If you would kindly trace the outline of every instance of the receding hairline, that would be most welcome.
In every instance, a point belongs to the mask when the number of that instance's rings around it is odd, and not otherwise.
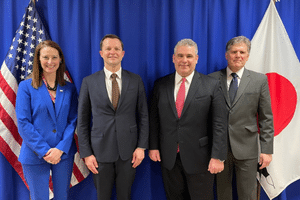
[[[174,54],[176,54],[177,48],[180,46],[194,47],[195,49],[195,54],[198,55],[198,47],[196,43],[191,39],[183,39],[181,40],[175,45],[174,50]]]

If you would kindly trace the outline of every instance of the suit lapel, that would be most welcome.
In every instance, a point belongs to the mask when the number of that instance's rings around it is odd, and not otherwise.
[[[39,94],[41,95],[41,99],[43,99],[43,103],[45,103],[47,107],[51,117],[54,122],[56,122],[56,117],[54,108],[53,103],[52,101],[49,93],[46,86],[42,80],[42,85],[43,86],[39,87],[40,92]]]
[[[227,75],[226,68],[220,71],[220,77],[219,81],[221,82],[221,86],[226,102],[229,107],[231,106],[229,95],[228,91],[227,80]]]
[[[129,83],[130,78],[128,73],[124,70],[122,68],[122,91],[120,91],[121,93],[118,104],[117,110],[124,100],[124,98],[125,98]]]
[[[99,87],[99,97],[102,96],[101,94],[103,94],[103,99],[104,97],[105,99],[102,100],[108,102],[108,105],[112,108],[110,109],[114,110],[114,108],[110,99],[109,100],[108,92],[106,87],[105,74],[104,70],[100,70],[102,71],[99,71],[99,76],[96,81],[97,83],[96,87]]]
[[[250,81],[251,80],[250,75],[247,69],[245,67],[243,74],[242,78],[241,78],[237,93],[233,103],[232,106],[236,105],[235,104],[239,99],[244,92],[247,86]]]
[[[61,109],[62,103],[65,95],[65,91],[64,90],[66,86],[60,86],[58,83],[58,87],[56,91],[56,95],[55,106],[56,116],[58,116]]]
[[[169,79],[166,84],[167,93],[168,99],[174,114],[176,117],[177,119],[178,117],[178,116],[175,103],[174,94],[175,77],[175,73],[173,73],[169,78]]]
[[[199,88],[200,82],[201,82],[201,78],[200,74],[196,71],[195,70],[194,74],[189,90],[187,96],[185,100],[184,105],[182,112],[182,115],[184,115],[184,113],[187,109],[188,106],[196,93]]]

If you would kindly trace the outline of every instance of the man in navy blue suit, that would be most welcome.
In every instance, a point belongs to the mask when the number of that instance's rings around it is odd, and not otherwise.
[[[100,54],[104,61],[104,69],[93,74],[83,79],[79,97],[78,116],[78,130],[79,148],[81,157],[85,159],[85,163],[89,169],[93,174],[94,183],[97,190],[98,200],[103,200],[110,199],[113,186],[115,181],[116,185],[117,198],[123,200],[130,199],[131,188],[135,175],[135,168],[140,165],[144,157],[144,152],[148,145],[149,124],[148,123],[148,112],[144,85],[140,76],[130,72],[121,68],[121,62],[125,53],[121,39],[115,35],[109,34],[102,39],[100,45]]]

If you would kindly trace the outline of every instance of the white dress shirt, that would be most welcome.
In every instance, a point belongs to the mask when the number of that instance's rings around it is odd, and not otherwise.
[[[176,101],[178,92],[182,81],[182,78],[176,71],[175,76],[175,80],[174,95],[174,99],[176,103]],[[185,85],[185,99],[186,99],[191,83],[194,75],[194,71],[188,76],[184,78],[186,78]]]
[[[231,75],[231,73],[233,73],[230,69],[229,67],[226,68],[227,74],[227,90],[229,90],[230,84],[233,78]],[[238,83],[238,87],[240,83],[240,79],[241,80],[244,70],[244,67],[242,68],[237,72],[235,73],[239,76],[237,77]]]
[[[108,70],[104,67],[105,79],[106,87],[108,96],[111,102],[112,102],[112,80],[111,75],[113,74],[112,72]],[[121,68],[116,72],[114,73],[117,74],[118,77],[115,79],[117,80],[120,94],[121,96],[122,84],[122,79],[121,74],[122,68]]]

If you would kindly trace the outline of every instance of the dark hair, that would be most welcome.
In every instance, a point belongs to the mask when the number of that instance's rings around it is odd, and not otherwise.
[[[232,46],[236,44],[245,43],[247,47],[248,53],[250,54],[251,47],[251,43],[249,39],[247,37],[243,36],[238,36],[236,37],[235,37],[229,40],[226,45],[226,52],[228,52]]]
[[[124,50],[124,45],[122,41],[117,35],[112,34],[109,34],[105,35],[102,39],[100,43],[100,50],[102,50],[104,40],[108,38],[114,39],[118,39],[119,40],[121,44],[122,50]]]
[[[43,70],[41,66],[40,59],[40,50],[46,47],[50,47],[54,48],[59,52],[59,56],[61,60],[59,67],[56,72],[56,81],[57,79],[59,85],[63,86],[66,84],[64,79],[65,67],[65,61],[62,50],[61,49],[59,45],[53,41],[49,40],[46,40],[37,45],[35,52],[33,65],[32,80],[32,86],[37,89],[39,87],[42,85],[42,78]]]

